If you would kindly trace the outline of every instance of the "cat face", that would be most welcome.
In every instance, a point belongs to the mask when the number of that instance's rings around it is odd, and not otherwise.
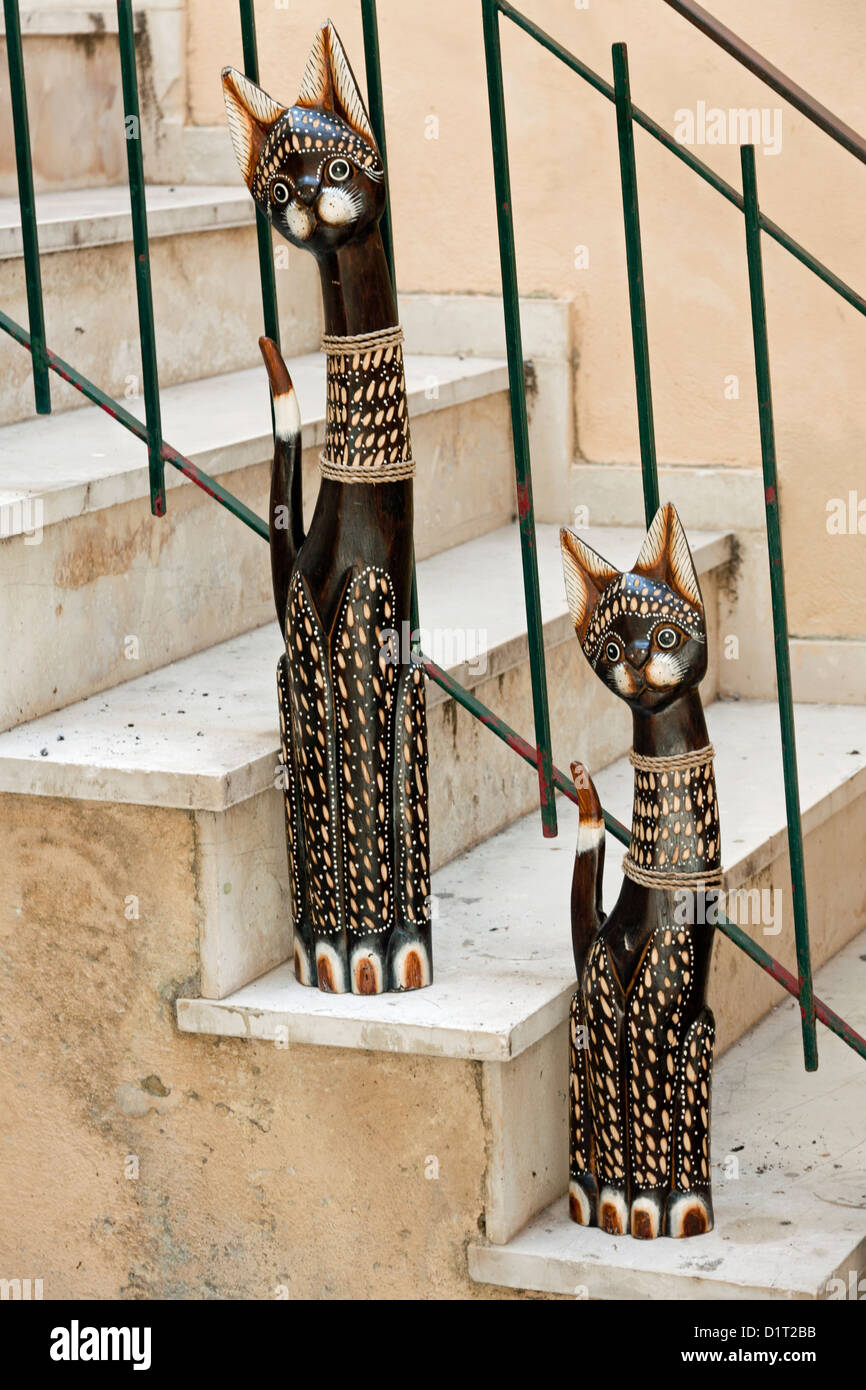
[[[659,709],[701,681],[707,669],[707,648],[704,610],[697,575],[684,532],[673,505],[667,504],[657,512],[633,569],[621,574],[566,527],[560,533],[568,605],[583,652],[599,679],[631,706],[649,711]]]
[[[357,238],[377,222],[385,207],[384,170],[360,92],[336,31],[329,22],[318,33],[308,61],[297,102],[292,106],[282,106],[234,68],[223,69],[222,78],[229,128],[241,172],[259,209],[287,240],[322,257]]]

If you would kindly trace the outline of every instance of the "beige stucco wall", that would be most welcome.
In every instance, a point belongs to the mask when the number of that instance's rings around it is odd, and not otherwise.
[[[3,1000],[0,1052],[4,1150],[0,1205],[0,1265],[5,1277],[42,1278],[45,1298],[474,1298],[519,1296],[469,1283],[464,1248],[483,1226],[486,1137],[479,1064],[329,1048],[291,1047],[178,1034],[174,1022],[174,998],[197,991],[197,916],[188,885],[199,858],[192,817],[185,812],[4,796],[0,801],[0,972]],[[140,919],[126,921],[123,902],[130,892],[140,897]]]
[[[485,1189],[496,1131],[480,1063],[329,1047],[296,1046],[178,1033],[174,1000],[198,993],[201,851],[192,814],[181,811],[6,795],[0,798],[0,993],[0,1091],[3,1095],[0,1266],[5,1277],[43,1279],[44,1298],[232,1299],[505,1298],[527,1296],[469,1282],[466,1245],[485,1231]],[[866,798],[809,835],[807,852],[814,965],[818,966],[854,934],[866,908],[866,876],[849,872],[866,831]],[[709,995],[718,1020],[720,1053],[778,1000],[782,991],[727,942],[718,940]],[[564,1152],[565,1096],[559,1091],[539,1140],[553,1169]],[[770,946],[788,967],[795,967],[788,896],[784,896],[784,932]],[[789,881],[779,861],[753,882],[761,888]],[[139,897],[139,918],[124,915],[129,894]],[[552,1042],[565,1057],[565,1022]],[[530,1136],[519,1130],[508,1141],[519,1148]],[[563,1148],[553,1147],[560,1124]]]
[[[612,106],[505,20],[503,46],[521,292],[570,297],[577,314],[577,440],[582,457],[606,462],[638,457],[615,125]],[[659,458],[666,461],[755,466],[759,459],[743,227],[740,214],[641,132],[637,147]],[[443,0],[433,7],[413,2],[380,4],[379,14],[398,274],[401,289],[495,293],[499,287],[491,155],[479,3]],[[825,503],[861,486],[866,428],[862,384],[866,370],[866,328],[861,317],[772,242],[764,250],[792,626],[800,634],[864,633],[862,589],[866,574],[866,548],[860,535],[828,536]],[[628,41],[633,100],[671,130],[680,107],[782,107],[781,153],[757,156],[763,209],[850,283],[862,280],[865,244],[862,167],[658,0],[590,0],[587,10],[559,0],[531,0],[530,16],[603,75],[611,77],[610,43]],[[819,10],[805,0],[715,0],[712,11],[856,128],[866,127],[866,16],[856,0],[837,0]],[[205,125],[223,122],[218,70],[242,57],[236,6],[188,0],[188,120]],[[293,99],[319,11],[309,6],[259,5],[257,18],[263,84],[281,99]],[[334,0],[329,10],[360,70],[363,54],[357,0]],[[735,186],[740,183],[738,150],[728,145],[694,149]],[[739,378],[739,399],[725,399],[725,378]],[[575,269],[575,247],[588,247],[589,267]],[[438,139],[425,138],[429,116],[438,117]]]

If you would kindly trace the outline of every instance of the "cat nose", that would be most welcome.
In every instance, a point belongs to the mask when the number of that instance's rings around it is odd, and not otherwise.
[[[626,658],[629,663],[634,669],[639,670],[645,665],[650,653],[650,645],[647,639],[637,639],[628,644],[625,652]]]
[[[312,206],[318,196],[319,190],[319,184],[317,179],[313,178],[304,178],[302,177],[295,182],[295,195],[296,199],[307,206]]]

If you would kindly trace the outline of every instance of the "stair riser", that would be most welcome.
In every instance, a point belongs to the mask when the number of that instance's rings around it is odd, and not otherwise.
[[[16,535],[0,541],[0,612],[5,630],[18,650],[28,650],[28,661],[10,665],[0,698],[0,729],[8,728],[268,622],[273,615],[268,547],[262,539],[196,487],[186,482],[168,488],[167,516],[154,520],[144,499],[129,501],[46,526],[37,545],[35,535]],[[510,522],[514,511],[507,396],[502,392],[417,416],[413,421],[413,448],[419,464],[416,486],[416,547],[419,560]],[[271,450],[263,446],[268,459],[220,476],[220,482],[262,516],[267,516]],[[304,451],[306,511],[311,516],[318,487],[317,450]],[[180,477],[173,469],[166,470],[169,484]]]
[[[462,1252],[481,1216],[486,1139],[475,1063],[438,1058],[193,1038],[177,1032],[174,998],[198,987],[198,912],[190,887],[197,858],[195,827],[186,813],[82,803],[0,797],[3,842],[0,940],[10,976],[4,995],[5,1027],[20,1043],[0,1050],[7,1119],[18,1140],[4,1155],[4,1183],[16,1196],[17,1225],[7,1221],[2,1245],[6,1270],[39,1273],[46,1298],[274,1298],[284,1286],[293,1298],[348,1297],[362,1288],[378,1298],[472,1296]],[[138,897],[138,917],[125,916],[131,895]]]
[[[27,659],[11,667],[0,698],[0,726],[5,729],[98,692],[268,621],[273,613],[267,544],[199,489],[190,484],[168,490],[167,516],[156,521],[142,498],[46,527],[39,545],[28,545],[26,537],[12,537],[0,543],[0,611],[13,648],[27,652]],[[223,483],[260,508],[265,505],[270,470],[264,464],[224,476]]]
[[[127,160],[117,21],[111,7],[92,12],[72,7],[20,7],[34,181],[37,192],[113,186],[127,181]],[[148,174],[158,171],[161,182],[181,178],[182,121],[184,110],[184,84],[181,66],[184,31],[182,15],[167,8],[133,13],[145,166]],[[0,196],[16,196],[18,191],[6,59],[6,40],[0,37]]]
[[[261,359],[256,341],[263,331],[261,294],[254,227],[246,226],[151,239],[150,248],[160,387],[258,365]],[[143,393],[132,244],[127,242],[44,254],[41,264],[48,344],[52,350],[118,400]],[[277,262],[276,278],[282,339],[289,354],[300,354],[318,349],[321,317],[319,280],[312,258],[287,248]],[[0,340],[0,425],[35,415],[29,353],[3,334]],[[25,328],[28,323],[23,259],[0,259],[0,305]],[[52,373],[52,406],[57,411],[87,404],[84,397]]]

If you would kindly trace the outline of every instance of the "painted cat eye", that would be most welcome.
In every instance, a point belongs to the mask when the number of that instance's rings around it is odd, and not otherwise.
[[[663,627],[656,632],[655,637],[656,642],[659,647],[665,650],[671,650],[677,645],[680,639],[680,634],[677,629],[670,627]]]
[[[621,659],[622,651],[620,644],[611,640],[605,647],[605,657],[611,663],[616,663]]]
[[[339,183],[347,181],[351,176],[352,172],[352,168],[347,160],[341,158],[331,161],[328,167],[328,175],[333,182]]]
[[[283,182],[278,180],[273,183],[271,190],[271,195],[274,202],[281,205],[286,204],[289,200],[290,194],[288,186]]]

